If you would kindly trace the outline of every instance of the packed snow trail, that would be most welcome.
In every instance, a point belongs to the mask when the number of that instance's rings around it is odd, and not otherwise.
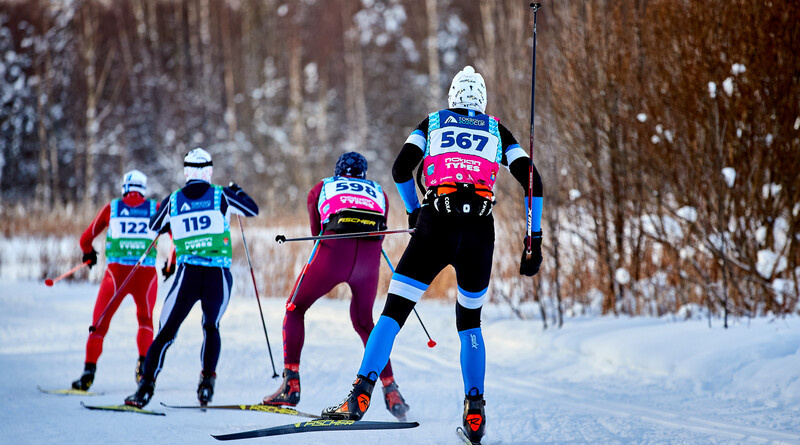
[[[515,320],[503,306],[487,306],[482,325],[487,348],[487,433],[483,444],[739,444],[800,444],[800,318],[740,320],[725,331],[716,320],[710,330],[706,320],[676,322],[669,319],[592,317],[567,319],[562,329],[542,331],[540,320]],[[51,288],[41,283],[0,281],[0,388],[5,400],[0,413],[3,443],[126,444],[143,439],[162,443],[218,444],[209,434],[225,434],[292,423],[291,416],[256,412],[182,410],[165,408],[159,404],[194,405],[200,364],[199,352],[202,339],[199,306],[194,308],[169,351],[149,409],[165,411],[166,417],[88,411],[79,402],[96,405],[117,404],[135,390],[134,375],[136,322],[133,303],[126,298],[111,324],[92,389],[102,396],[65,396],[40,393],[36,386],[52,389],[65,387],[80,374],[90,314],[97,289],[96,285],[59,283]],[[458,445],[455,429],[460,423],[463,395],[458,359],[460,346],[455,326],[452,304],[424,300],[416,307],[438,345],[432,349],[426,346],[427,338],[418,325],[410,321],[399,334],[392,357],[399,388],[411,408],[408,420],[420,422],[418,429],[391,431],[328,432],[292,435],[292,444],[412,443]],[[347,395],[364,350],[348,319],[349,301],[322,299],[308,312],[306,341],[301,364],[302,398],[297,410],[315,414]],[[281,383],[273,378],[258,311],[247,283],[239,282],[221,324],[222,348],[214,404],[257,403]],[[281,364],[280,330],[285,298],[265,298],[262,302],[277,364]],[[364,420],[394,421],[383,405],[379,388]],[[262,438],[263,443],[286,443],[281,438]],[[379,299],[375,307],[376,318],[383,304]],[[160,298],[154,313],[160,313]]]

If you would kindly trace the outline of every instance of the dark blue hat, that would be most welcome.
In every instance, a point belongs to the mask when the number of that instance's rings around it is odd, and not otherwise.
[[[341,155],[338,159],[335,166],[335,176],[350,176],[365,179],[368,166],[367,161],[362,155],[356,152],[348,152]]]

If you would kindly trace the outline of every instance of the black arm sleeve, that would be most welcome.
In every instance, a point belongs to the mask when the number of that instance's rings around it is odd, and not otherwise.
[[[533,197],[542,197],[543,195],[542,183],[540,175],[536,167],[527,156],[516,159],[509,168],[510,171],[514,177],[524,189],[525,196],[528,196],[529,165],[533,170]]]
[[[235,211],[235,212],[247,217],[250,217],[258,215],[259,209],[256,203],[242,190],[235,192],[228,187],[224,187],[223,192],[227,202]],[[220,209],[224,215],[228,209]]]
[[[149,222],[149,229],[155,231],[160,234],[164,233],[170,230],[170,226],[169,221],[166,221],[166,217],[169,213],[170,209],[169,210],[170,195],[168,195],[161,203],[158,210],[155,215],[152,216]]]
[[[403,146],[393,165],[392,174],[394,183],[401,184],[413,179],[413,170],[423,158],[425,147],[420,147],[407,141]],[[417,126],[413,132],[420,132],[423,138],[427,137],[429,124],[427,115]]]
[[[404,144],[393,165],[392,172],[393,179],[395,183],[401,184],[413,179],[413,170],[423,158],[423,152],[419,147],[413,144],[408,143]]]

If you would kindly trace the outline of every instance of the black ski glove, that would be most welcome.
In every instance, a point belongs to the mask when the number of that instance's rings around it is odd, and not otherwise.
[[[409,229],[414,229],[416,225],[420,210],[420,208],[416,208],[410,213],[407,212],[408,218]]]
[[[82,262],[85,263],[89,260],[88,267],[91,269],[96,263],[97,265],[97,254],[96,250],[92,249],[92,251],[88,253],[84,253],[82,257]]]
[[[527,254],[527,237],[524,238],[523,251],[520,266],[520,275],[531,276],[531,277],[537,274],[541,265],[542,261],[541,245],[542,239],[542,231],[532,233],[531,255],[529,258]]]
[[[175,263],[170,263],[169,261],[165,261],[163,268],[161,270],[163,276],[165,281],[171,276],[174,274],[176,267]]]
[[[236,195],[240,194],[241,191],[242,193],[242,188],[237,184],[233,182],[230,182],[229,185],[229,189],[235,193]]]

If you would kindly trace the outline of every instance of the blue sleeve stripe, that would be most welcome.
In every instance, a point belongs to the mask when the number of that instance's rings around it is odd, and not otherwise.
[[[416,187],[413,178],[403,183],[396,183],[397,188],[401,197],[403,201],[407,212],[410,213],[414,210],[420,207],[420,203],[416,191]]]
[[[525,201],[526,223],[529,221],[531,224],[532,232],[537,232],[541,231],[541,218],[543,210],[543,197],[533,197],[532,206],[532,214],[527,215],[528,209],[530,205],[530,198],[525,196]]]
[[[427,142],[426,138],[422,131],[418,130],[413,131],[406,140],[405,143],[414,145],[418,147],[424,152]]]
[[[513,144],[507,148],[505,153],[508,165],[510,165],[516,160],[523,157],[528,157],[528,154],[517,144]]]

